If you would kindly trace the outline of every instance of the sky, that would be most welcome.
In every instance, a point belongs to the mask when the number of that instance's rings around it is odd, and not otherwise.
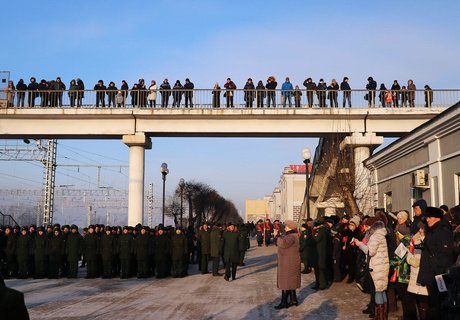
[[[308,76],[316,80],[349,77],[352,88],[363,89],[368,76],[389,86],[395,78],[402,84],[411,78],[420,89],[426,84],[437,89],[458,88],[460,45],[458,41],[460,2],[455,0],[438,2],[428,1],[238,1],[78,1],[25,1],[20,4],[10,1],[2,4],[3,14],[0,24],[3,34],[10,40],[0,53],[1,69],[11,72],[11,79],[16,83],[19,78],[55,79],[59,75],[67,85],[71,79],[81,77],[89,89],[101,78],[107,83],[113,81],[119,86],[123,78],[131,85],[140,78],[158,81],[190,78],[197,88],[211,88],[216,81],[222,84],[230,76],[241,89],[248,77],[265,81],[271,74],[280,79],[289,76],[293,84],[301,85]],[[314,151],[318,139],[194,138],[153,138],[153,149],[146,152],[146,183],[153,183],[157,196],[161,191],[161,175],[159,169],[162,162],[167,162],[170,169],[167,182],[167,192],[171,193],[180,178],[208,183],[225,197],[234,201],[240,211],[244,214],[244,199],[268,196],[277,185],[284,166],[301,163],[301,150],[307,146]],[[128,148],[119,141],[90,141],[60,140],[58,148],[58,163],[83,163],[128,164]],[[42,178],[40,165],[22,162],[1,162],[0,188],[41,188]],[[73,185],[77,188],[97,187],[95,169],[58,168],[56,185]],[[127,189],[127,167],[120,172],[102,169],[102,183],[120,189]]]

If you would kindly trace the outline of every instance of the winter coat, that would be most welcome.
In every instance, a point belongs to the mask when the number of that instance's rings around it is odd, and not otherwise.
[[[171,241],[167,235],[163,234],[156,237],[154,243],[154,253],[155,261],[157,261],[157,264],[161,259],[162,261],[160,262],[164,263],[168,262],[170,258]]]
[[[82,236],[78,233],[72,234],[74,233],[72,233],[68,235],[66,242],[65,241],[66,245],[65,251],[67,255],[67,260],[70,261],[79,261],[81,257],[83,249],[83,240]]]
[[[343,81],[340,85],[340,90],[344,91],[348,91],[352,89],[351,88],[348,82]]]
[[[41,236],[37,235],[34,239],[33,244],[33,248],[35,260],[39,261],[45,259],[47,242],[47,239],[45,235]]]
[[[95,233],[89,234],[91,233],[87,233],[84,238],[84,243],[83,247],[84,247],[85,260],[88,261],[95,261],[99,252],[99,241],[98,237]]]
[[[416,88],[415,84],[411,84],[407,86],[408,94],[408,100],[415,100],[415,96]]]
[[[160,86],[160,92],[162,96],[162,97],[166,97],[171,95],[171,87],[169,83],[162,83]]]
[[[369,266],[372,279],[373,280],[376,292],[381,292],[386,290],[388,286],[389,264],[389,259],[386,239],[387,231],[383,222],[381,221],[376,221],[367,232],[365,236],[367,240],[366,244],[363,242],[360,243],[359,248],[370,256],[370,261]]]
[[[282,96],[287,97],[291,97],[293,89],[293,87],[292,83],[288,82],[286,82],[282,84],[281,93]]]
[[[30,245],[30,238],[28,234],[24,235],[21,234],[18,238],[17,241],[16,255],[18,260],[27,260],[29,255]]]
[[[121,260],[126,260],[131,258],[132,257],[133,247],[133,238],[131,234],[121,234],[118,239],[117,244],[118,248],[117,251]]]
[[[221,230],[217,227],[213,227],[211,232],[210,235],[210,253],[211,257],[217,258],[221,256],[222,248],[222,243]]]
[[[183,87],[185,91],[185,97],[193,97],[193,93],[194,85],[192,82],[188,82],[186,81]]]
[[[447,272],[450,266],[454,263],[453,250],[453,236],[450,225],[443,219],[433,225],[426,233],[424,241],[424,248],[421,255],[420,265],[420,269],[417,281],[423,285],[432,284],[436,275],[442,274]]]
[[[188,252],[187,239],[185,235],[183,234],[173,234],[171,238],[171,258],[173,261],[180,260],[184,259],[185,256]]]
[[[254,93],[255,87],[253,83],[246,83],[244,87],[244,100],[247,101],[252,101],[254,100],[255,92]]]
[[[100,243],[102,259],[108,261],[112,259],[116,251],[115,240],[114,236],[111,233],[110,235],[104,234],[101,238],[101,243]]]
[[[421,249],[414,249],[414,253],[408,253],[407,257],[407,261],[411,267],[410,272],[410,277],[409,284],[407,290],[409,292],[420,295],[428,296],[428,292],[426,287],[421,285],[417,283],[417,278],[419,273],[421,254]],[[419,245],[423,240],[421,237],[420,233],[416,233],[412,239],[413,245]]]
[[[198,231],[198,240],[200,241],[201,245],[201,254],[206,254],[204,255],[210,254],[210,233],[209,228],[207,232],[203,229]]]
[[[151,85],[149,88],[148,100],[155,101],[156,101],[157,97],[157,90],[158,88],[156,84],[155,85]]]
[[[329,232],[328,228],[324,225],[321,225],[316,229],[312,239],[316,244],[317,258],[317,264],[320,269],[323,269],[328,267],[328,244]]]
[[[53,235],[49,240],[47,243],[48,244],[47,249],[48,256],[59,257],[66,252],[65,251],[64,243],[62,235],[57,236]]]
[[[223,248],[224,262],[227,263],[239,263],[240,259],[239,246],[239,232],[236,232],[224,231],[223,236]]]
[[[300,248],[299,237],[296,230],[289,231],[283,236],[278,237],[276,241],[278,252],[277,287],[281,290],[294,290],[301,287],[301,263],[299,253]]]
[[[134,245],[135,249],[134,250],[136,254],[136,259],[140,261],[145,260],[147,260],[151,252],[151,247],[150,249],[151,241],[150,237],[147,233],[143,235],[139,234],[135,239]]]
[[[256,91],[257,97],[259,99],[264,99],[266,95],[266,93],[265,86],[261,85],[257,85],[256,89],[257,93]]]
[[[328,93],[328,98],[331,99],[336,99],[338,94],[339,86],[336,82],[335,84],[331,84],[327,87]]]

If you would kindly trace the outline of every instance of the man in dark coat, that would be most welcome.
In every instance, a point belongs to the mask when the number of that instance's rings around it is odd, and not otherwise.
[[[308,228],[307,224],[302,224],[300,231],[301,231],[300,237],[299,240],[300,250],[300,254],[301,262],[303,263],[304,267],[302,273],[305,274],[311,273],[311,269],[308,264],[308,255],[309,251],[308,240],[311,239],[311,233]]]
[[[311,108],[313,107],[314,99],[314,94],[317,89],[316,85],[312,80],[310,77],[306,79],[303,84],[306,88],[307,92],[306,91],[307,100],[309,108]]]
[[[328,228],[325,223],[317,222],[314,228],[312,240],[316,245],[317,256],[316,263],[314,267],[315,273],[316,284],[314,288],[316,290],[323,290],[327,288],[327,284],[328,252],[328,242],[329,232]]]
[[[219,263],[222,251],[222,236],[221,225],[219,224],[215,224],[212,228],[210,235],[210,254],[212,261],[212,275],[215,276],[221,276],[218,271],[219,269]]]
[[[187,243],[187,238],[183,233],[181,228],[176,228],[175,232],[171,238],[171,250],[172,270],[172,274],[174,278],[184,277],[186,273],[186,268],[185,258],[188,252]]]
[[[240,259],[239,248],[240,248],[239,243],[240,240],[239,235],[235,228],[234,224],[230,223],[227,228],[223,235],[223,250],[225,266],[225,274],[224,279],[229,282],[230,276],[230,270],[231,274],[232,280],[236,280],[236,273],[238,264]]]
[[[416,234],[419,229],[418,224],[424,220],[424,214],[427,207],[427,203],[424,199],[420,199],[416,201],[415,201],[413,205],[412,206],[414,215],[410,230],[411,235],[412,234]]]
[[[46,258],[47,238],[44,232],[44,227],[37,227],[37,234],[34,239],[33,244],[34,257],[35,271],[35,278],[40,279],[44,278],[47,272],[46,267]]]
[[[156,266],[157,278],[164,278],[170,276],[170,249],[171,245],[169,236],[165,232],[165,230],[161,226],[158,231],[158,235],[155,239],[154,254]]]
[[[105,234],[101,238],[101,246],[100,244],[102,258],[103,270],[103,274],[102,278],[106,279],[110,279],[112,276],[112,266],[113,258],[116,249],[114,236],[113,236],[111,227],[107,226],[105,229]]]
[[[420,263],[420,267],[417,282],[427,287],[430,303],[430,309],[431,319],[438,319],[442,313],[441,308],[441,304],[446,296],[445,292],[441,293],[439,292],[435,278],[436,275],[440,275],[447,272],[454,262],[453,251],[453,236],[450,225],[443,219],[443,210],[433,207],[427,207],[425,212],[426,222],[428,226],[424,241],[424,245],[421,256]]]
[[[245,254],[248,248],[247,244],[248,238],[248,231],[245,224],[241,224],[239,227],[238,231],[239,235],[239,249],[240,253],[239,266],[243,266],[245,265],[244,260]]]
[[[122,233],[119,237],[118,242],[117,240],[118,252],[120,261],[121,277],[123,279],[129,278],[131,275],[131,264],[132,256],[134,249],[134,242],[132,234],[129,234],[129,227],[124,225]]]
[[[368,84],[366,85],[366,89],[369,90],[367,94],[368,106],[370,107],[374,107],[375,105],[375,99],[376,95],[377,83],[373,78],[374,77],[368,77]]]
[[[17,275],[17,258],[16,253],[17,239],[17,235],[14,233],[13,228],[9,227],[8,226],[5,230],[6,240],[6,245],[5,252],[7,260],[7,278],[12,277],[16,277]]]
[[[150,244],[151,246],[151,240],[150,236],[148,232],[148,227],[144,226],[140,229],[140,232],[135,239],[135,251],[137,263],[137,278],[147,278],[149,275],[149,259],[151,251]]]
[[[29,269],[28,265],[29,261],[30,239],[28,233],[28,227],[21,227],[21,233],[17,240],[16,252],[18,263],[18,278],[23,279],[27,278],[29,274]]]
[[[53,236],[49,239],[47,248],[47,252],[49,257],[49,270],[48,277],[51,279],[57,279],[59,276],[59,270],[61,266],[61,262],[62,256],[65,250],[64,243],[62,239],[61,232],[60,228],[54,228],[53,232]]]
[[[93,225],[89,225],[88,228],[88,232],[85,236],[83,244],[84,244],[84,251],[86,262],[87,270],[87,274],[86,278],[91,279],[96,277],[97,271],[97,259],[99,248],[99,240],[97,234],[95,233],[95,229]]]
[[[8,320],[28,320],[29,318],[28,312],[25,303],[24,298],[24,294],[16,290],[9,288],[7,288],[4,282],[2,274],[0,272],[0,315],[1,319]]]
[[[103,108],[105,107],[105,95],[106,87],[104,84],[103,80],[99,80],[97,84],[94,87],[95,92],[96,90],[96,108],[99,108],[99,103],[101,103]]]
[[[68,278],[77,278],[78,268],[78,262],[81,257],[83,249],[83,239],[78,231],[78,227],[75,225],[71,225],[71,233],[67,237],[65,244],[66,250],[65,248],[67,258],[68,266]]]
[[[202,227],[198,232],[198,241],[200,242],[201,250],[201,263],[200,265],[201,269],[201,273],[204,274],[208,273],[208,264],[210,253],[210,231],[208,227],[208,224],[205,222]]]
[[[340,85],[340,89],[343,93],[343,108],[347,107],[346,106],[346,102],[348,101],[348,104],[350,108],[352,107],[351,104],[351,88],[348,82],[348,77],[344,77],[343,81]]]
[[[35,77],[32,77],[31,76],[29,85],[27,87],[28,92],[29,90],[28,97],[28,104],[29,108],[34,108],[35,104],[35,100],[38,95],[37,91],[38,89],[38,85]]]
[[[190,101],[190,108],[193,108],[193,101],[192,103],[194,84],[188,79],[190,78],[187,78],[183,87],[183,88],[185,92],[185,108],[188,108],[188,104]]]

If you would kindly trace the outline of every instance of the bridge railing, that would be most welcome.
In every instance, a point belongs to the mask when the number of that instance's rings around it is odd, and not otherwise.
[[[82,91],[57,91],[53,90],[39,91],[31,91],[1,90],[0,97],[2,108],[100,108],[182,108],[189,107],[204,109],[233,107],[238,109],[253,108],[282,108],[286,107],[315,108],[332,108],[336,107],[369,108],[397,107],[418,108],[447,108],[460,101],[460,89],[445,89],[402,91],[383,91],[379,90],[371,91],[361,89],[346,91],[308,91],[304,89],[297,91],[288,92],[280,90],[246,90],[240,89],[230,90],[222,89],[167,90],[160,90],[153,91],[145,90],[111,91],[107,90],[103,91],[88,90]]]

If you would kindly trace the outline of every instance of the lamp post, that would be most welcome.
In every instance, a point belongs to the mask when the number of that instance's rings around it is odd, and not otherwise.
[[[305,199],[306,211],[308,220],[310,217],[310,213],[309,194],[309,165],[311,157],[310,148],[306,148],[302,150],[302,153],[303,161],[306,167],[306,180]]]
[[[162,223],[164,226],[165,214],[165,186],[166,176],[169,172],[169,170],[167,164],[168,163],[162,163],[161,168],[160,166],[160,171],[162,175],[163,185],[163,193],[162,216]]]
[[[180,192],[180,226],[183,227],[183,191],[185,186],[185,182],[183,178],[181,178],[179,182]]]

